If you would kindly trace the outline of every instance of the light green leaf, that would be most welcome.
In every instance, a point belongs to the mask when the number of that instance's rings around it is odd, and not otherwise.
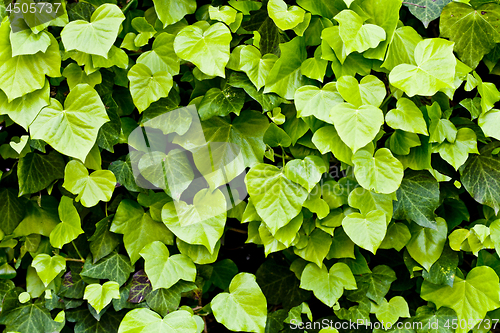
[[[88,85],[77,85],[67,96],[65,102],[65,108],[55,99],[51,99],[51,104],[42,110],[30,127],[31,139],[40,139],[48,143],[55,149],[61,153],[84,161],[87,155],[95,144],[100,127],[109,120],[103,104],[97,92]]]
[[[353,290],[357,289],[356,281],[349,267],[344,263],[336,263],[328,270],[324,263],[321,268],[315,264],[309,263],[303,271],[300,280],[301,282],[300,287],[304,289],[313,291],[315,296],[325,304],[331,307],[335,304],[342,295],[345,289],[349,290]]]
[[[93,87],[98,84],[102,82],[101,72],[97,71],[89,75],[88,75],[75,63],[71,63],[64,69],[63,74],[67,79],[68,87],[72,90],[76,85],[81,84],[87,84],[93,88]]]
[[[0,88],[7,97],[10,102],[29,93],[43,88],[46,84],[45,74],[52,77],[60,77],[61,58],[58,44],[54,37],[49,34],[51,41],[50,45],[45,53],[39,52],[32,55],[26,55],[12,56],[12,49],[9,41],[10,27],[10,20],[4,19],[0,27]]]
[[[378,108],[382,103],[386,94],[385,84],[376,77],[372,75],[365,76],[359,83],[354,77],[345,75],[339,78],[337,82],[337,89],[344,99],[347,102],[357,107],[364,105],[372,105]]]
[[[172,76],[178,74],[180,69],[180,61],[174,50],[174,42],[175,36],[167,33],[161,33],[155,37],[151,50],[143,53],[137,58],[137,63],[145,65],[150,69],[152,73],[163,72],[168,72]]]
[[[233,7],[240,11],[245,15],[250,15],[250,11],[256,11],[260,9],[262,5],[262,3],[256,1],[246,0],[229,0],[228,3]]]
[[[389,302],[384,298],[381,304],[376,304],[372,303],[372,312],[374,312],[378,320],[384,324],[385,328],[389,328],[395,324],[400,317],[405,317],[409,318],[410,316],[408,304],[404,298],[400,296],[396,296],[391,298]]]
[[[384,239],[379,248],[382,249],[390,249],[395,248],[398,252],[405,247],[411,238],[411,234],[406,224],[402,223],[393,223],[389,225],[386,235]]]
[[[47,254],[42,253],[37,255],[33,260],[31,264],[36,270],[38,275],[43,283],[47,287],[49,284],[58,274],[66,269],[66,261],[62,256],[56,255],[52,257]]]
[[[50,234],[50,242],[52,246],[57,248],[62,249],[62,246],[72,241],[77,238],[80,234],[84,233],[81,227],[80,217],[76,209],[73,204],[73,200],[68,197],[64,196],[61,199],[58,209],[60,220],[61,218],[61,223],[57,224]]]
[[[496,3],[486,3],[475,8],[467,4],[463,3],[452,2],[445,7],[442,13],[440,23],[440,34],[454,42],[454,48],[461,60],[473,69],[477,66],[485,54],[490,52],[500,40],[500,29],[496,21],[500,18],[500,6]]]
[[[395,67],[391,72],[389,76],[389,80],[391,84],[405,92],[410,97],[415,95],[430,96],[443,89],[455,89],[454,80],[457,61],[453,53],[453,43],[443,39],[437,38],[433,38],[420,41],[415,48],[414,58],[416,64],[401,64]]]
[[[147,245],[140,251],[140,255],[145,259],[145,270],[154,290],[160,288],[164,288],[168,289],[180,280],[190,281],[194,282],[196,275],[196,268],[193,262],[188,256],[181,254],[170,256],[168,249],[162,242],[156,241]]]
[[[140,33],[135,37],[134,44],[135,47],[140,47],[145,45],[148,43],[149,39],[153,37],[157,32],[151,24],[143,17],[136,17],[132,19],[131,25],[134,29]]]
[[[302,117],[313,116],[325,122],[332,123],[332,121],[329,116],[332,108],[337,105],[343,102],[342,98],[336,87],[336,83],[331,82],[320,88],[308,85],[296,89],[294,97],[297,110],[297,117]]]
[[[240,69],[246,73],[248,77],[258,90],[265,85],[267,77],[269,74],[272,68],[278,59],[275,54],[267,54],[262,57],[260,52],[257,48],[253,46],[247,45],[242,48],[240,54]]]
[[[484,133],[487,137],[491,137],[500,140],[500,132],[497,130],[500,126],[500,110],[496,109],[493,109],[483,114],[482,113],[478,120],[478,124],[481,128]]]
[[[147,245],[155,241],[160,241],[169,245],[173,244],[173,236],[163,223],[154,221],[151,217],[149,212],[145,213],[142,207],[134,201],[128,200],[123,200],[118,207],[111,226],[110,230],[116,233],[120,233],[124,235],[123,242],[133,265],[140,257],[139,252]]]
[[[322,82],[326,73],[328,62],[327,60],[322,59],[322,51],[321,47],[317,47],[314,54],[314,58],[309,58],[304,61],[301,66],[301,72],[303,75],[315,80]]]
[[[225,77],[224,68],[228,62],[230,54],[229,47],[231,39],[231,33],[227,26],[222,23],[216,23],[205,30],[197,25],[187,26],[180,31],[175,38],[174,43],[174,49],[176,54],[181,58],[193,63],[205,74],[211,76],[218,76]]]
[[[108,281],[101,285],[97,283],[88,285],[85,288],[85,293],[83,299],[88,301],[91,306],[99,313],[109,304],[111,303],[112,299],[120,299],[119,286],[117,282],[112,281]]]
[[[98,170],[89,175],[88,171],[80,161],[76,160],[71,160],[66,166],[63,187],[72,193],[77,195],[75,201],[81,201],[85,207],[91,207],[96,205],[100,201],[104,201],[106,202],[110,200],[116,184],[116,179],[113,173],[108,170]]]
[[[351,10],[343,10],[333,18],[340,24],[339,33],[341,38],[344,43],[346,54],[347,56],[354,51],[361,53],[371,48],[377,47],[380,42],[386,39],[386,33],[384,29],[379,26],[372,24],[363,24],[363,19],[355,12]]]
[[[323,173],[328,172],[324,162],[320,157],[316,156],[308,156],[301,160],[297,159],[290,161],[285,165],[284,172],[287,178],[305,188],[310,192],[316,185],[320,180]]]
[[[368,144],[375,138],[384,122],[383,112],[377,107],[370,105],[365,105],[357,107],[349,103],[342,103],[337,105],[331,110],[330,117],[338,134],[342,140],[352,151],[354,153]]]
[[[163,24],[163,28],[173,24],[183,19],[184,15],[192,14],[196,11],[197,5],[195,0],[156,0],[153,1],[156,13]]]
[[[354,208],[359,209],[362,214],[366,214],[374,210],[379,210],[385,213],[387,218],[387,222],[390,222],[393,212],[393,201],[394,195],[376,193],[372,191],[366,190],[361,187],[356,187],[349,195],[348,200],[349,206]]]
[[[456,333],[466,333],[468,329],[479,322],[485,317],[487,312],[498,308],[500,305],[499,299],[500,295],[500,290],[499,279],[495,272],[492,268],[486,266],[474,267],[464,280],[456,275],[453,287],[446,285],[437,285],[424,281],[421,290],[421,296],[424,300],[431,301],[436,304],[437,308],[446,307],[455,310],[459,322],[463,320],[471,325],[462,328],[458,327]]]
[[[247,273],[240,273],[233,278],[229,287],[229,293],[221,293],[214,297],[210,304],[216,320],[232,331],[242,331],[260,333],[264,333],[266,324],[267,312],[267,301],[258,284],[256,283],[254,275]]]
[[[319,229],[315,229],[309,236],[302,236],[304,240],[302,240],[304,247],[299,249],[296,245],[293,252],[305,260],[315,263],[319,267],[328,254],[331,247],[332,241],[332,237],[327,233]]]
[[[303,78],[300,69],[303,62],[307,57],[307,53],[305,47],[305,41],[303,37],[296,37],[289,42],[279,44],[281,55],[272,68],[266,80],[264,93],[274,92],[280,96],[287,99],[293,99],[294,97],[295,91],[303,85]]]
[[[442,158],[452,165],[456,170],[466,162],[469,156],[469,153],[474,153],[479,154],[479,151],[477,149],[477,141],[475,132],[471,129],[465,127],[458,130],[454,144],[446,141],[434,148],[434,151],[438,152]]]
[[[213,263],[217,260],[220,248],[220,242],[217,243],[214,249],[213,253],[210,253],[206,247],[202,245],[194,245],[187,243],[183,241],[179,238],[177,238],[176,241],[177,246],[181,254],[188,256],[195,264],[199,264],[201,265]]]
[[[392,284],[396,279],[396,274],[393,269],[385,265],[377,265],[371,272],[365,273],[356,276],[356,281],[358,286],[358,290],[349,293],[348,298],[354,298],[354,296],[364,298],[365,296],[374,301],[378,304],[382,303],[385,296],[388,292]]]
[[[194,197],[192,205],[188,205],[183,201],[166,203],[162,210],[162,219],[166,226],[178,237],[184,241],[191,244],[204,245],[212,254],[218,241],[223,233],[227,215],[226,210],[226,200],[222,192],[217,189],[212,193],[207,189],[203,189],[197,193]]]
[[[434,212],[440,204],[440,197],[439,184],[433,176],[426,171],[416,172],[410,171],[405,176],[397,193],[397,200],[394,205],[394,218],[411,220],[423,227],[436,229],[435,215]]]
[[[288,134],[274,123],[271,123],[263,137],[264,143],[272,147],[289,147],[291,144],[291,139]]]
[[[385,236],[387,229],[386,217],[384,212],[379,210],[375,210],[363,215],[359,213],[352,213],[346,216],[342,222],[342,225],[346,233],[355,244],[375,254]]]
[[[325,154],[331,151],[336,158],[341,161],[348,164],[352,164],[351,157],[352,159],[352,150],[342,141],[337,132],[334,126],[327,125],[322,127],[313,134],[312,141],[313,143],[322,154]]]
[[[412,224],[410,228],[412,237],[406,247],[412,258],[420,264],[428,271],[429,271],[431,267],[440,257],[444,247],[447,237],[448,228],[445,220],[438,217],[436,220],[436,229],[427,228]]]
[[[395,67],[402,63],[411,64],[415,63],[414,52],[417,45],[421,40],[422,42],[422,37],[415,30],[415,29],[409,26],[406,26],[396,29],[392,41],[389,45],[386,57],[384,63],[380,66],[389,70],[391,70]]]
[[[267,8],[269,16],[280,29],[283,30],[293,29],[304,20],[305,11],[301,8],[297,6],[291,6],[289,9],[287,5],[283,0],[270,0],[268,3]]]
[[[50,85],[47,79],[42,89],[36,90],[13,100],[9,103],[7,96],[4,92],[0,90],[0,114],[6,114],[15,122],[27,130],[42,108],[49,104],[50,98]]]
[[[258,213],[273,234],[280,228],[286,225],[293,218],[298,215],[307,196],[307,191],[301,186],[291,181],[282,170],[275,166],[262,163],[252,167],[246,176],[245,181],[248,191]]]
[[[386,143],[386,147],[388,146],[392,152],[396,155],[407,155],[411,153],[411,148],[420,146],[421,142],[419,137],[416,133],[411,133],[399,130],[396,130],[390,137],[390,138]]]
[[[192,333],[197,332],[197,325],[193,316],[190,312],[183,310],[174,311],[166,315],[163,319],[154,311],[142,308],[132,310],[127,313],[121,322],[117,333],[132,333],[145,332],[168,333]]]
[[[172,76],[167,72],[157,72],[153,73],[146,65],[139,63],[133,66],[129,71],[127,76],[130,81],[130,91],[135,104],[140,112],[141,112],[148,108],[151,103],[156,101],[163,97],[167,97],[170,90],[172,88],[173,82]]]
[[[396,108],[389,111],[386,115],[385,119],[388,125],[395,129],[398,129],[413,133],[429,135],[427,129],[427,125],[423,117],[422,111],[414,104],[414,102],[406,98],[400,98],[397,102]]]
[[[237,12],[235,9],[229,6],[219,6],[215,7],[210,5],[208,8],[209,15],[211,20],[215,20],[226,23],[228,25],[232,24],[236,20]]]
[[[426,28],[428,28],[430,22],[440,17],[442,11],[445,6],[451,2],[451,0],[417,0],[409,4],[405,4],[409,9],[410,12],[421,21]]]
[[[378,193],[383,193],[387,194],[395,192],[399,187],[402,181],[404,173],[403,166],[399,160],[393,156],[390,150],[386,148],[378,149],[373,157],[370,152],[364,150],[359,151],[353,156],[352,161],[354,164],[354,174],[360,185],[366,189],[373,190]]]
[[[66,25],[61,33],[61,38],[67,52],[68,51],[75,50],[89,54],[99,55],[107,59],[110,49],[117,37],[121,23],[126,19],[118,6],[111,4],[103,4],[94,11],[89,22],[82,20],[75,20]]]

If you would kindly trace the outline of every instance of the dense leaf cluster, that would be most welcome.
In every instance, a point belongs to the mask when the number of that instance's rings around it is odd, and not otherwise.
[[[500,320],[500,109],[495,109],[500,93],[495,83],[500,73],[500,1],[490,0],[301,0],[292,1],[274,0],[88,0],[77,2],[19,0],[0,4],[0,320],[5,332],[122,332],[289,332],[388,331],[411,333],[434,332],[489,332]]]

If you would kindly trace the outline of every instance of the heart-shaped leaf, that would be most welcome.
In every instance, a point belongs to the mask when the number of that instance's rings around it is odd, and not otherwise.
[[[163,319],[155,312],[151,310],[142,308],[143,309],[135,309],[128,312],[127,313],[121,322],[117,333],[155,332],[156,333],[190,333],[197,332],[197,324],[192,314],[184,310],[180,310],[174,311],[166,315]]]
[[[304,20],[305,12],[303,9],[297,6],[291,6],[289,9],[287,5],[283,0],[269,0],[267,7],[269,16],[280,29],[284,30],[293,29]]]
[[[153,72],[145,65],[138,63],[133,66],[129,71],[127,76],[130,81],[130,91],[135,104],[140,112],[141,112],[148,108],[151,103],[156,101],[163,97],[167,97],[170,90],[172,88],[173,82],[172,76],[167,72]]]
[[[99,313],[103,309],[114,299],[120,299],[119,284],[113,281],[106,281],[103,285],[97,284],[91,284],[86,286],[84,295],[83,299],[87,300],[92,307]]]
[[[76,209],[73,204],[73,200],[68,197],[63,196],[59,205],[58,210],[61,223],[57,224],[50,234],[50,241],[51,245],[57,248],[61,249],[63,245],[67,244],[77,238],[80,234],[84,233],[81,227],[80,217]]]
[[[383,211],[375,210],[364,215],[357,213],[352,213],[345,217],[342,223],[343,229],[355,244],[375,254],[377,250],[384,238],[387,230],[387,226],[385,213]]]
[[[337,105],[343,102],[343,99],[337,89],[336,83],[330,82],[321,89],[314,86],[303,86],[295,91],[295,102],[297,110],[297,117],[302,117],[313,116],[325,122],[332,123],[332,121],[329,116],[332,108]]]
[[[398,129],[413,133],[428,135],[427,125],[423,117],[422,111],[410,100],[406,98],[400,98],[397,102],[396,109],[391,110],[387,113],[385,118],[388,125],[395,129]]]
[[[221,323],[229,329],[233,331],[242,331],[260,333],[264,333],[266,324],[267,312],[267,302],[265,297],[255,279],[254,275],[247,273],[240,273],[233,278],[229,287],[229,293],[221,293],[212,299],[211,304],[212,310],[217,321]]]
[[[353,76],[346,76],[346,75],[339,78],[337,82],[337,89],[344,99],[347,102],[357,107],[364,105],[372,105],[378,108],[382,103],[386,94],[385,84],[376,77],[372,75],[365,76],[359,83]]]
[[[62,271],[66,269],[66,261],[62,256],[56,255],[52,257],[47,254],[42,253],[37,255],[33,260],[31,264],[35,269],[40,279],[46,288],[53,279]]]

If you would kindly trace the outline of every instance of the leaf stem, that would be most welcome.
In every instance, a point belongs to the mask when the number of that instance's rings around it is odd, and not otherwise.
[[[138,0],[131,0],[122,8],[122,12],[125,13],[126,13],[133,3],[137,1]]]
[[[247,234],[247,231],[235,228],[231,228],[231,227],[227,229],[238,233]]]
[[[72,244],[76,251],[82,262],[85,262],[85,260],[78,249],[73,241],[71,241]]]
[[[426,8],[428,7],[416,4],[409,2],[402,2],[402,3],[407,5],[411,5],[421,8]]]
[[[388,104],[390,100],[393,96],[394,92],[391,92],[391,94],[388,94],[390,95],[386,97],[380,106],[379,109],[384,109],[382,108],[386,106],[386,104]]]
[[[286,163],[285,160],[285,154],[284,149],[285,148],[281,147],[282,151],[282,163],[284,168]]]
[[[84,263],[86,261],[83,259],[67,258],[65,258],[65,261],[78,262]]]

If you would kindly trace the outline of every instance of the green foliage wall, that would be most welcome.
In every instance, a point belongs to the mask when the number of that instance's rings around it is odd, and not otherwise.
[[[59,4],[21,1],[0,4],[0,302],[0,321],[5,332],[168,332],[189,333],[233,331],[252,332],[425,332],[489,332],[500,320],[500,110],[494,107],[500,98],[496,83],[500,72],[500,2],[491,0],[302,0],[291,1],[212,0],[91,0]],[[158,134],[175,150],[136,155],[143,145],[131,135],[142,127]],[[212,146],[203,151],[195,142],[201,137]]]

